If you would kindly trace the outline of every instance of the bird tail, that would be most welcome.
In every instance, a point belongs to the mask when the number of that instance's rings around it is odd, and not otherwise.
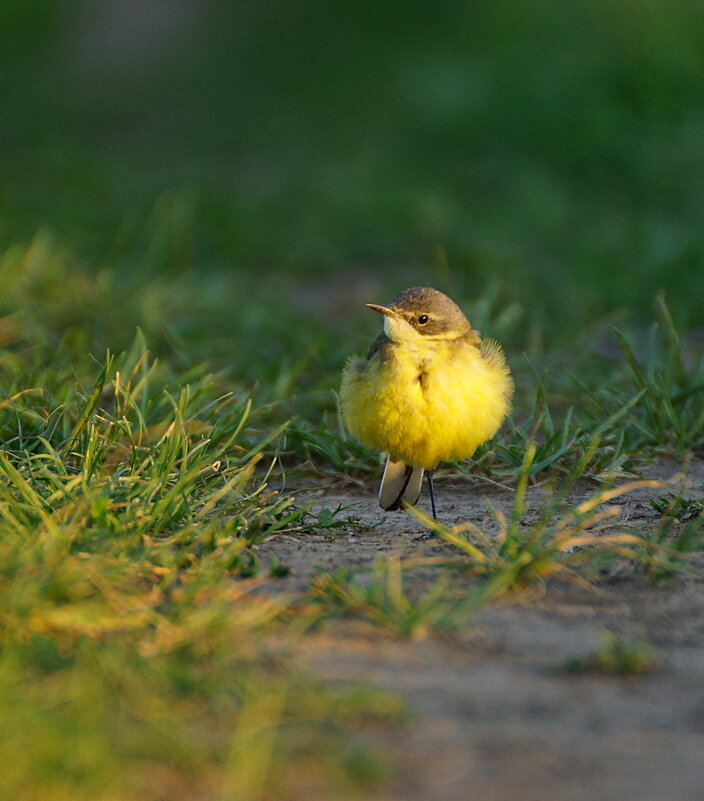
[[[388,455],[379,493],[379,505],[386,511],[402,509],[402,501],[412,504],[416,503],[419,497],[423,475],[423,468],[409,465],[402,461],[393,461]]]

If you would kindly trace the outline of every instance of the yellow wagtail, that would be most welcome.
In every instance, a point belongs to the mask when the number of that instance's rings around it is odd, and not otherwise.
[[[513,384],[500,344],[488,339],[482,341],[458,306],[446,295],[432,288],[414,287],[399,294],[389,306],[366,304],[385,316],[383,331],[372,344],[365,360],[353,356],[344,367],[340,393],[343,418],[349,431],[367,446],[388,453],[379,494],[379,505],[386,510],[400,509],[404,503],[415,504],[419,498],[424,468],[427,472],[433,517],[435,513],[432,472],[440,462],[467,458],[484,442],[494,436],[510,409]]]

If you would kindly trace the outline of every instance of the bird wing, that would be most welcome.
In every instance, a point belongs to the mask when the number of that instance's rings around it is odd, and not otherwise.
[[[384,351],[391,341],[383,330],[371,344],[367,354],[367,360],[370,360],[378,351]]]

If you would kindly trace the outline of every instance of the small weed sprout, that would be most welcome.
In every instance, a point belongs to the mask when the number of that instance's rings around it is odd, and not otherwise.
[[[623,676],[636,675],[655,670],[660,666],[661,661],[648,643],[641,640],[631,640],[609,632],[605,632],[600,647],[592,653],[568,659],[563,666],[564,671],[575,673],[599,673]]]

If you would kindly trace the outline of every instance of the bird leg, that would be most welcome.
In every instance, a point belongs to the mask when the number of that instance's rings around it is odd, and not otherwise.
[[[433,471],[428,469],[427,474],[431,504],[432,514],[434,520],[437,520],[435,503],[433,483],[432,477],[433,475]]]

